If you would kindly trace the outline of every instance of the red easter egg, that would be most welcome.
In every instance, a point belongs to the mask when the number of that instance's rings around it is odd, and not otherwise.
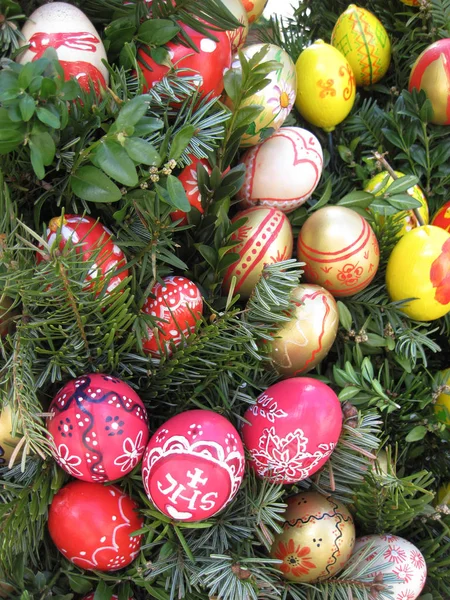
[[[226,272],[223,281],[223,288],[227,293],[230,289],[232,278],[236,277],[235,292],[240,294],[244,298],[248,298],[259,280],[265,265],[284,261],[292,257],[293,243],[293,237],[292,228],[286,215],[278,209],[258,206],[240,212],[232,219],[233,223],[243,218],[248,220],[231,236],[231,240],[238,240],[239,244],[232,248],[232,252],[239,255],[239,260],[232,264]]]
[[[132,533],[143,527],[143,520],[137,513],[138,505],[117,486],[104,486],[99,483],[90,483],[79,481],[72,481],[61,489],[55,496],[49,510],[48,526],[50,535],[58,550],[70,561],[77,566],[87,570],[116,571],[129,565],[138,555],[142,541],[142,535],[130,537]]]
[[[450,38],[446,38],[438,41],[427,47],[419,56],[413,66],[410,77],[409,84],[409,91],[416,89],[425,91],[432,105],[433,113],[432,123],[443,125],[450,125]]]
[[[194,329],[196,324],[201,317],[203,308],[203,302],[200,291],[194,283],[185,277],[177,276],[168,276],[163,279],[163,284],[157,283],[152,290],[152,297],[148,297],[143,307],[143,312],[163,320],[157,323],[159,331],[158,333],[148,327],[148,338],[143,340],[143,349],[155,357],[161,357],[160,348],[164,348],[170,356],[172,352],[169,342],[173,342],[177,346],[181,344],[184,337],[188,336]]]
[[[450,201],[445,204],[439,210],[434,216],[432,220],[431,225],[439,227],[450,233]]]
[[[222,93],[224,72],[230,68],[232,55],[231,50],[231,44],[227,32],[213,31],[214,36],[220,41],[216,42],[188,27],[183,25],[183,28],[198,48],[198,52],[187,46],[170,41],[166,46],[172,63],[180,76],[197,76],[198,84],[203,96],[212,93],[212,97],[218,97]],[[138,61],[147,85],[146,91],[168,74],[170,70],[168,66],[158,64],[141,48],[138,52]],[[147,68],[146,63],[151,69]]]
[[[52,415],[47,420],[48,433],[53,437],[52,454],[58,464],[71,475],[84,481],[101,482],[111,481],[123,477],[135,467],[143,456],[149,437],[146,410],[142,401],[134,390],[127,384],[119,379],[104,374],[89,374],[70,381],[60,390],[51,403],[49,411]]]
[[[185,521],[198,521],[206,519],[214,515],[224,508],[235,496],[242,482],[245,466],[245,459],[243,446],[237,431],[229,421],[217,413],[206,410],[191,410],[171,418],[158,429],[150,440],[144,457],[142,471],[144,486],[148,497],[162,513],[174,519]]]
[[[127,261],[123,252],[112,240],[112,232],[103,225],[91,217],[76,215],[65,215],[60,217],[56,217],[51,220],[47,229],[47,241],[51,247],[60,236],[59,249],[63,250],[70,239],[75,246],[75,252],[80,255],[82,261],[89,261],[95,257],[95,262],[86,277],[85,281],[90,282],[86,289],[90,289],[93,285],[97,288],[102,286],[105,278],[111,271],[115,272],[124,267]],[[109,280],[107,292],[113,291],[128,275],[128,269],[123,269]],[[43,261],[42,254],[37,252],[37,264]]]
[[[205,167],[209,175],[211,172],[211,168],[208,161],[205,159],[199,159],[192,155],[189,157],[192,161],[191,165],[186,166],[178,176],[179,181],[181,182],[185,191],[190,204],[202,214],[204,211],[201,202],[201,194],[198,185],[197,168],[197,164],[200,163]],[[184,225],[188,223],[187,215],[184,211],[176,210],[171,213],[172,221],[182,220],[178,225]]]
[[[340,403],[334,391],[321,381],[306,377],[287,379],[269,387],[245,413],[244,418],[249,424],[245,423],[242,429],[244,444],[250,455],[250,464],[259,476],[275,483],[288,484],[297,482],[309,477],[322,467],[329,458],[336,445],[342,429],[342,413]]]

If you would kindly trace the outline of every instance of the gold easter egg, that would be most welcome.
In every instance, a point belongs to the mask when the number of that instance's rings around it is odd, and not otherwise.
[[[357,85],[366,86],[378,82],[385,74],[390,65],[391,57],[391,46],[389,37],[385,28],[376,16],[368,10],[352,4],[340,16],[332,32],[331,44],[341,52],[349,62],[354,73]]]
[[[374,176],[365,187],[365,191],[378,195],[382,195],[393,182],[392,178],[387,171],[383,171]],[[427,201],[423,192],[419,186],[415,185],[407,190],[407,193],[420,202],[422,206],[418,209],[425,226],[429,221],[429,213]],[[413,210],[408,210],[398,212],[398,218],[403,221],[403,226],[399,233],[399,237],[420,225],[415,215]],[[398,171],[394,171],[398,178],[406,176]]]
[[[386,273],[386,280],[387,290],[392,301],[410,300],[400,309],[412,319],[420,321],[431,321],[439,318],[450,312],[450,234],[438,227],[428,225],[421,227],[415,228],[400,238],[389,257]]]
[[[281,375],[288,377],[294,377],[308,372],[321,362],[328,353],[336,338],[339,322],[339,316],[336,302],[331,294],[319,285],[302,284],[293,290],[291,297],[296,306],[292,319],[281,327],[271,345],[270,356],[273,368]]]
[[[287,499],[287,508],[284,514],[283,532],[275,536],[271,551],[271,557],[284,561],[278,567],[285,578],[290,581],[302,583],[312,583],[326,579],[336,574],[343,568],[350,557],[355,543],[355,527],[351,516],[347,508],[340,502],[329,496],[324,496],[316,492],[304,492]]]
[[[268,0],[241,0],[244,7],[247,12],[249,24],[254,23],[262,14],[267,4]]]
[[[443,389],[437,398],[434,406],[434,410],[439,420],[440,421],[450,427],[450,368],[439,373],[439,378],[442,382]],[[445,385],[448,389],[444,389]]]
[[[232,50],[232,52],[236,52],[242,48],[246,40],[248,34],[249,28],[248,15],[241,1],[242,0],[221,0],[226,7],[241,24],[237,29],[228,31],[228,35],[230,39]]]
[[[15,448],[21,439],[21,436],[12,436],[12,413],[9,405],[5,405],[0,410],[0,467],[8,464]]]
[[[297,94],[295,105],[302,116],[308,121],[314,125],[322,128],[326,131],[331,131],[347,117],[354,104],[356,87],[354,74],[348,61],[337,49],[322,40],[318,40],[301,52],[296,64],[297,78]]]

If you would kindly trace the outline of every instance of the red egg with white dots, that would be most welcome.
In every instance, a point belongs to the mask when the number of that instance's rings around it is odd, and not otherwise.
[[[108,277],[107,293],[112,292],[128,275],[128,269],[124,269],[127,263],[124,253],[114,242],[112,238],[112,232],[99,222],[89,216],[73,215],[69,214],[51,219],[47,231],[47,241],[51,248],[59,238],[59,248],[62,252],[69,241],[74,245],[74,250],[84,263],[95,259],[85,279],[88,289],[93,287],[99,291]],[[38,252],[37,257],[37,264],[41,263],[44,259],[42,252]],[[40,246],[41,251],[44,247]]]
[[[47,420],[47,429],[52,440],[52,454],[58,465],[75,478],[90,482],[107,482],[123,477],[133,470],[142,458],[149,438],[149,431],[145,406],[135,391],[127,384],[119,379],[103,374],[87,374],[67,383],[56,395],[49,408],[51,415]]]
[[[177,70],[179,76],[195,76],[195,81],[203,97],[211,92],[213,98],[221,95],[224,85],[224,73],[230,68],[232,56],[230,39],[227,32],[221,32],[217,31],[211,32],[219,41],[215,41],[183,24],[183,29],[189,36],[197,47],[198,51],[176,42],[171,41],[166,46],[173,68]],[[159,65],[141,48],[138,52],[138,61],[147,85],[144,91],[148,91],[154,85],[168,75],[171,70],[167,65]]]
[[[192,155],[190,158],[192,160],[191,164],[185,167],[178,176],[179,181],[181,182],[189,202],[191,206],[203,214],[204,210],[201,201],[201,194],[198,185],[197,166],[199,163],[204,166],[208,173],[211,174],[211,168],[208,161],[205,159],[199,159]],[[176,210],[171,213],[171,217],[173,221],[181,220],[179,225],[184,225],[188,223],[187,215],[188,214],[181,210]]]
[[[142,473],[145,490],[149,498],[161,512],[175,520],[186,521],[199,521],[209,518],[223,509],[235,496],[242,482],[245,466],[245,458],[243,446],[237,430],[226,418],[212,411],[206,410],[191,410],[172,417],[159,428],[152,437],[148,445],[143,462]]]
[[[142,535],[132,536],[133,533],[142,528],[143,520],[138,513],[139,508],[135,501],[127,495],[118,486],[105,486],[99,483],[91,483],[80,481],[72,481],[61,489],[54,497],[49,509],[48,526],[50,535],[55,545],[64,557],[80,568],[107,572],[120,570],[128,565],[138,556],[142,542]]]
[[[182,345],[183,339],[191,334],[202,315],[203,307],[203,301],[199,288],[190,280],[181,276],[168,276],[163,279],[163,283],[157,283],[152,290],[151,294],[143,306],[143,312],[155,318],[157,325],[154,329],[148,328],[147,338],[143,340],[143,350],[155,357],[160,357],[164,354],[172,355],[172,343],[176,346]]]

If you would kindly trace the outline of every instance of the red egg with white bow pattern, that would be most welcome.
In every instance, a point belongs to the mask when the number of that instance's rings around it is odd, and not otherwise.
[[[94,26],[84,13],[73,5],[63,2],[55,2],[45,4],[36,9],[27,20],[22,30],[23,39],[18,40],[21,47],[29,44],[29,48],[20,54],[17,60],[23,64],[40,59],[48,48],[54,48],[67,80],[73,77],[77,80],[83,89],[89,90],[91,80],[97,92],[106,87],[109,80],[108,69],[102,61],[107,59],[106,52],[100,37]]]
[[[231,44],[227,32],[213,31],[213,35],[219,40],[217,42],[210,39],[203,34],[199,33],[187,26],[182,26],[198,48],[198,52],[187,46],[174,42],[170,42],[166,45],[173,68],[177,70],[179,76],[194,76],[203,97],[211,92],[213,97],[218,97],[222,93],[224,85],[223,81],[224,73],[231,65]],[[141,48],[138,53],[138,61],[147,85],[146,91],[166,76],[170,70],[168,66],[158,64]],[[146,63],[151,69],[147,68]]]
[[[258,397],[256,404],[249,408],[244,415],[246,422],[242,429],[244,444],[250,455],[250,465],[260,477],[279,484],[292,484],[309,477],[321,468],[329,458],[335,447],[342,429],[342,413],[340,403],[334,391],[321,381],[307,377],[298,377],[284,380],[271,386]]]
[[[202,318],[203,302],[200,291],[194,283],[185,277],[177,276],[168,276],[163,279],[163,284],[157,282],[151,293],[153,297],[149,297],[142,308],[144,313],[161,320],[157,320],[157,329],[148,329],[148,337],[142,341],[144,350],[155,357],[160,357],[164,351],[171,355],[172,351],[170,347],[171,342],[177,346],[194,330],[197,322]]]
[[[48,526],[50,535],[55,545],[65,558],[77,566],[86,570],[115,571],[128,566],[138,555],[142,541],[142,535],[130,536],[143,526],[143,520],[138,513],[138,505],[117,486],[104,486],[98,483],[90,483],[79,481],[72,481],[61,489],[54,497],[49,510]]]
[[[191,206],[203,214],[204,212],[201,201],[201,194],[198,185],[197,166],[199,162],[204,166],[208,173],[211,174],[211,168],[208,161],[205,159],[199,159],[194,156],[190,156],[192,163],[184,168],[178,176],[179,181],[181,182],[189,202]],[[180,225],[188,224],[187,213],[181,210],[176,210],[171,213],[171,217],[173,221],[181,220]]]
[[[123,268],[127,263],[124,253],[112,240],[112,232],[99,222],[89,216],[65,215],[60,217],[56,217],[51,220],[47,229],[47,241],[51,247],[60,236],[59,249],[63,251],[69,239],[75,247],[75,252],[80,255],[83,263],[96,258],[86,277],[87,289],[94,285],[96,290],[100,291],[106,277],[109,277],[109,281],[106,292],[112,292],[128,275],[128,270]],[[37,253],[37,264],[43,261],[42,253]],[[121,270],[110,278],[111,271],[114,273]]]
[[[245,466],[245,459],[243,446],[237,431],[229,421],[217,413],[206,410],[191,410],[171,418],[159,428],[151,438],[144,457],[142,472],[145,490],[149,498],[162,513],[174,519],[184,521],[201,521],[214,515],[224,508],[235,496],[242,482]]]
[[[97,374],[88,374],[68,382],[57,394],[51,404],[49,411],[51,415],[47,420],[47,429],[53,439],[52,454],[58,464],[73,477],[90,482],[107,482],[123,477],[133,470],[143,456],[149,435],[146,410],[142,401],[134,390],[127,384],[119,379],[107,375]]]

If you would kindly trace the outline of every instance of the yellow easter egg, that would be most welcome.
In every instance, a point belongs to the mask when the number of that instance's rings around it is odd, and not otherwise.
[[[365,191],[370,192],[376,195],[382,195],[393,182],[392,178],[387,171],[383,171],[374,176],[365,187]],[[420,202],[421,206],[418,210],[425,225],[429,224],[429,213],[427,201],[423,192],[419,186],[415,185],[407,190],[407,193]],[[420,225],[412,209],[406,211],[399,211],[398,216],[403,222],[403,226],[399,233],[399,237]],[[398,178],[406,176],[398,171],[394,171]]]
[[[243,5],[247,12],[249,24],[254,23],[262,14],[266,5],[267,5],[268,0],[241,0]]]
[[[242,0],[221,0],[226,7],[241,24],[241,26],[234,30],[227,31],[230,40],[233,53],[238,51],[244,44],[248,35],[249,25],[247,13],[241,1]]]
[[[439,318],[450,312],[450,234],[438,227],[428,225],[414,229],[403,235],[392,251],[387,264],[386,278],[387,290],[392,301],[399,301],[414,298],[402,306],[402,311],[411,318],[418,321],[431,321]]]
[[[346,118],[353,106],[355,99],[355,78],[349,63],[337,49],[322,40],[318,40],[301,52],[296,64],[297,78],[297,96],[295,104],[301,115],[312,124],[322,128],[326,131],[331,131]]]
[[[239,108],[251,105],[258,105],[264,108],[249,126],[246,133],[241,138],[241,147],[253,147],[268,138],[280,128],[293,108],[296,95],[297,79],[295,66],[289,55],[281,48],[273,44],[254,44],[243,49],[242,52],[247,60],[251,58],[265,47],[268,49],[261,62],[274,61],[278,63],[279,67],[266,76],[268,83],[264,88],[243,101]],[[233,59],[232,68],[240,72],[241,68],[239,57],[237,56]],[[232,102],[228,98],[225,103],[233,109]]]
[[[438,396],[434,405],[434,410],[439,420],[440,421],[450,427],[450,368],[439,373],[439,381],[441,381],[443,386],[448,386],[448,390],[443,390]]]
[[[341,14],[332,31],[331,44],[345,56],[353,70],[357,85],[367,86],[377,82],[384,76],[389,66],[391,58],[391,46],[389,37],[383,25],[376,16],[367,10],[352,4]]]
[[[12,436],[12,412],[9,405],[4,405],[2,409],[0,406],[0,467],[7,465],[10,460],[14,450],[21,438],[21,436]]]
[[[450,483],[448,483],[443,485],[439,488],[435,501],[435,505],[445,504],[450,507]]]

